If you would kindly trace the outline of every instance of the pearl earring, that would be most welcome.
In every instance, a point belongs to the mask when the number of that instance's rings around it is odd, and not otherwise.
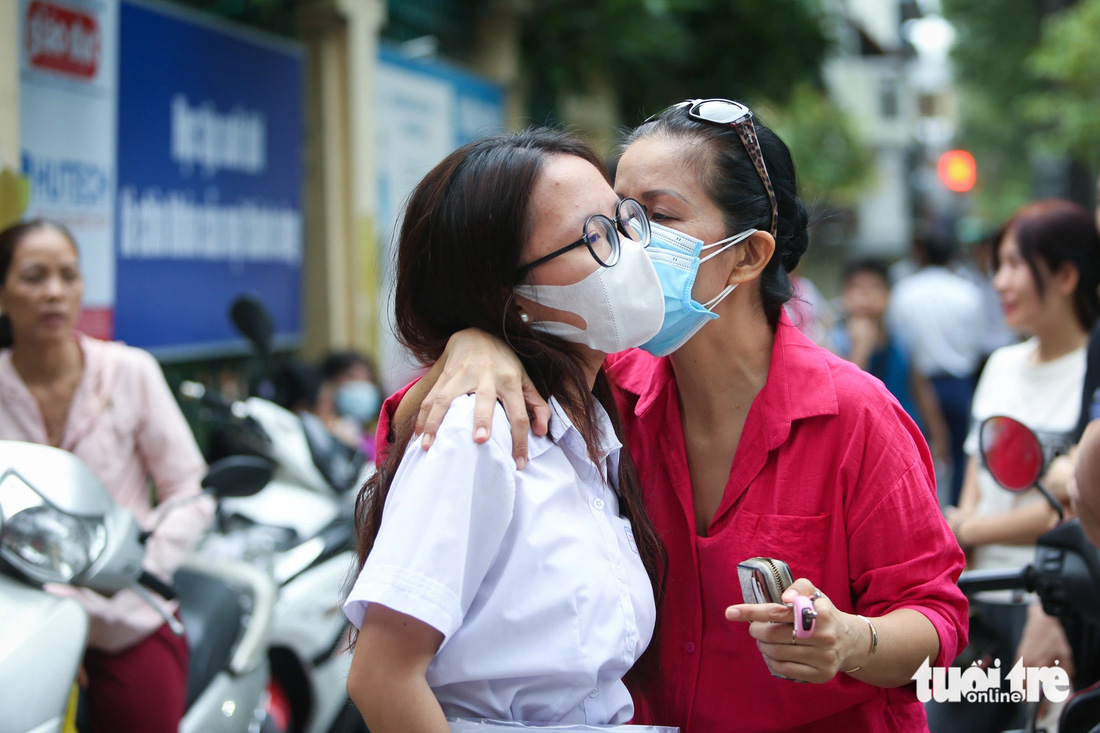
[[[528,324],[530,320],[529,315],[524,312],[521,311],[519,315],[521,322],[525,324]]]

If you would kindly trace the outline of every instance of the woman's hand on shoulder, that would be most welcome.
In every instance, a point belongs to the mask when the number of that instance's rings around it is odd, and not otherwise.
[[[511,424],[513,455],[518,468],[523,468],[527,459],[527,437],[530,429],[537,435],[546,435],[550,410],[527,375],[519,359],[506,343],[477,329],[466,329],[452,335],[440,360],[441,372],[420,406],[414,429],[425,449],[429,448],[453,400],[464,394],[474,393],[476,397],[474,416],[474,440],[478,443],[485,443],[491,435],[493,414],[497,400],[502,403]]]
[[[858,616],[841,611],[807,579],[799,578],[783,594],[784,604],[740,604],[727,607],[726,618],[731,621],[750,622],[749,631],[771,672],[790,679],[807,682],[822,683],[832,680],[837,673],[859,665],[848,661],[860,658],[860,651],[867,648],[864,630],[868,627]],[[811,598],[816,617],[812,634],[804,638],[796,638],[794,626],[794,610],[790,605],[799,594]]]

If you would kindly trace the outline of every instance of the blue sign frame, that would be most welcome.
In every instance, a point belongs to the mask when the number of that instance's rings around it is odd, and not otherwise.
[[[304,241],[303,212],[303,52],[297,44],[239,30],[159,5],[125,0],[120,7],[118,81],[118,196],[115,221],[116,270],[115,337],[164,357],[225,353],[240,350],[243,342],[228,321],[230,302],[243,292],[258,295],[274,315],[277,344],[292,345],[299,339],[301,324],[301,275]]]

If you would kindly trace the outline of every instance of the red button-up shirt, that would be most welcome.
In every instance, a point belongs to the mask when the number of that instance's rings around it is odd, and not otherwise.
[[[963,555],[938,510],[929,450],[917,427],[880,382],[812,343],[781,315],[766,384],[750,408],[722,501],[705,537],[698,537],[675,378],[668,360],[634,350],[609,357],[605,368],[616,390],[626,444],[638,466],[648,511],[668,551],[668,577],[655,640],[657,657],[652,680],[636,693],[636,722],[679,726],[684,733],[723,731],[780,731],[800,729],[889,732],[926,730],[925,716],[912,685],[888,690],[840,674],[827,684],[801,684],[772,677],[745,624],[724,619],[725,607],[742,601],[736,564],[755,555],[787,560],[795,577],[807,577],[842,611],[876,617],[901,608],[913,608],[928,617],[941,641],[936,664],[948,664],[966,644],[967,601],[954,583],[963,567]],[[388,400],[379,427],[380,444],[402,392]]]
[[[842,611],[875,617],[900,608],[914,608],[933,622],[941,643],[937,664],[949,663],[966,644],[967,602],[955,584],[964,558],[937,505],[930,454],[918,428],[879,381],[810,342],[783,316],[776,333],[767,381],[750,408],[723,498],[705,537],[696,534],[692,495],[675,378],[669,362],[636,350],[609,357],[606,367],[617,394],[626,443],[639,468],[647,509],[668,551],[669,573],[658,627],[656,677],[637,698],[636,722],[681,726],[684,732],[790,730],[813,724],[816,731],[925,731],[925,716],[912,685],[894,689],[875,687],[842,674],[825,684],[801,684],[771,676],[746,624],[725,620],[725,607],[742,601],[736,564],[755,555],[787,560],[795,577],[807,577]]]

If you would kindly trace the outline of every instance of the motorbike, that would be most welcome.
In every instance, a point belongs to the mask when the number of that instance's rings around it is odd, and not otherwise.
[[[74,729],[80,699],[74,683],[84,654],[89,618],[76,600],[55,596],[42,589],[47,582],[87,588],[109,597],[126,588],[144,597],[178,635],[187,632],[191,655],[186,714],[179,728],[182,733],[260,731],[265,724],[265,688],[270,672],[265,651],[276,589],[267,575],[242,562],[212,562],[197,557],[189,560],[169,585],[142,569],[145,542],[156,529],[141,531],[131,512],[116,504],[104,486],[74,454],[48,446],[0,440],[0,602],[5,618],[0,630],[0,733],[48,732]],[[214,464],[203,482],[204,489],[218,497],[241,496],[257,491],[267,482],[270,467],[255,459],[236,458]],[[151,593],[178,602],[181,622],[154,601]]]
[[[1058,450],[1058,446],[1044,443],[1025,425],[1007,416],[994,416],[984,420],[979,429],[979,447],[986,466],[997,483],[1006,490],[1018,493],[1035,488],[1057,512],[1059,523],[1037,540],[1034,562],[1018,570],[964,571],[957,584],[967,594],[990,590],[1021,590],[1037,593],[1045,613],[1060,618],[1073,650],[1077,671],[1077,692],[1071,696],[1062,710],[1058,728],[1061,733],[1100,733],[1100,611],[1100,551],[1089,542],[1076,518],[1065,522],[1063,506],[1042,483],[1041,477]]]
[[[193,381],[180,384],[181,397],[199,403],[216,451],[255,456],[271,462],[274,470],[271,480],[255,495],[220,502],[216,528],[200,549],[202,556],[234,558],[265,568],[278,588],[268,649],[272,675],[269,691],[280,729],[316,733],[367,730],[346,694],[346,678],[350,663],[347,622],[342,613],[340,593],[355,566],[354,501],[356,489],[373,465],[353,461],[345,449],[327,444],[335,439],[322,427],[310,426],[306,419],[264,398],[263,369],[255,379],[257,395],[234,401]],[[272,329],[270,317],[261,302],[247,296],[234,302],[230,319],[250,341],[262,364],[267,364]]]

